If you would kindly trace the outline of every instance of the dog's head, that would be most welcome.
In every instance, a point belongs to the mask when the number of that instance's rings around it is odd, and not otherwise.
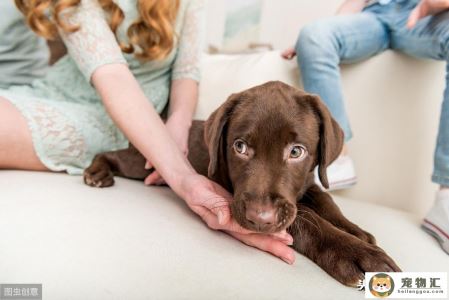
[[[326,168],[340,153],[343,142],[343,135],[342,131],[318,96],[311,95],[280,82],[269,82],[233,95],[210,116],[205,125],[205,139],[210,157],[208,172],[209,177],[223,186],[235,195],[231,207],[232,215],[241,226],[254,231],[271,233],[286,229],[294,220],[297,212],[296,201],[313,182],[313,169],[318,166],[320,179],[323,186],[328,187]]]

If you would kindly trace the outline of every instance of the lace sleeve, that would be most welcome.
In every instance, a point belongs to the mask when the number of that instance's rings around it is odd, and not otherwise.
[[[192,0],[187,6],[179,39],[178,50],[177,56],[172,69],[172,80],[181,79],[192,79],[198,81],[200,80],[200,61],[203,43],[204,29],[204,0]]]
[[[106,64],[119,63],[127,63],[116,40],[115,36],[107,23],[105,13],[96,0],[82,0],[79,6],[72,12],[68,12],[64,21],[72,25],[76,25],[81,28],[73,33],[66,33],[59,30],[62,38],[68,50],[68,52],[89,82],[93,73],[98,67]]]

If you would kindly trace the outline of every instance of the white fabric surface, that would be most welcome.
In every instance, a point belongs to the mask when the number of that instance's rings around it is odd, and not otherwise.
[[[360,299],[364,297],[362,293],[338,283],[305,257],[298,255],[295,265],[291,266],[276,258],[244,245],[222,233],[210,230],[167,188],[147,188],[140,182],[118,178],[115,188],[97,189],[85,186],[80,177],[67,175],[11,171],[1,171],[0,179],[0,283],[42,283],[44,299],[137,299],[331,299]],[[348,200],[338,199],[343,212],[352,220],[375,235],[381,245],[398,263],[405,271],[449,271],[449,260],[432,238],[418,228],[419,220],[407,214],[378,206]]]
[[[200,97],[194,118],[203,120],[232,94],[243,90],[266,82],[272,80],[279,80],[284,82],[293,86],[298,86],[299,80],[299,71],[294,61],[287,61],[282,59],[279,51],[271,51],[262,53],[235,55],[204,55],[202,66],[202,80],[200,83]]]

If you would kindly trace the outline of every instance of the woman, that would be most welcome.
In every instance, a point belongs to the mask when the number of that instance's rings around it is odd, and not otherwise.
[[[59,32],[68,50],[69,54],[52,67],[44,79],[35,81],[30,87],[22,86],[0,90],[0,168],[6,168],[47,171],[65,171],[71,174],[81,174],[84,168],[88,166],[96,153],[126,148],[129,141],[134,144],[171,187],[211,228],[223,230],[242,241],[278,256],[288,263],[294,263],[293,251],[286,244],[291,243],[291,237],[284,232],[274,237],[246,232],[231,219],[228,203],[230,197],[223,189],[206,178],[196,174],[181,151],[186,149],[188,133],[196,101],[198,89],[202,2],[193,0],[67,0],[16,0],[16,4],[24,14],[32,29],[46,38],[52,38]],[[158,115],[166,105],[170,93],[169,117],[165,126]],[[156,172],[146,179],[149,184],[160,183],[162,179]]]

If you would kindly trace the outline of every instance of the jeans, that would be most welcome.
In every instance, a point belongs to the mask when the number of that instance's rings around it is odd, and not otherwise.
[[[306,26],[301,31],[296,46],[297,58],[303,81],[304,89],[311,93],[318,94],[327,105],[333,116],[342,128],[345,134],[345,141],[351,140],[352,134],[345,108],[340,77],[339,64],[351,63],[366,59],[382,52],[387,49],[398,50],[415,57],[449,61],[449,13],[446,12],[435,16],[430,16],[420,20],[414,28],[410,30],[406,28],[406,22],[411,11],[417,4],[419,0],[411,0],[405,1],[395,0],[386,5],[375,4],[366,8],[359,14],[336,16],[314,22]],[[432,176],[432,181],[441,185],[449,186],[449,67],[447,63],[446,72],[446,87],[441,112],[437,142],[434,157],[434,168]]]

